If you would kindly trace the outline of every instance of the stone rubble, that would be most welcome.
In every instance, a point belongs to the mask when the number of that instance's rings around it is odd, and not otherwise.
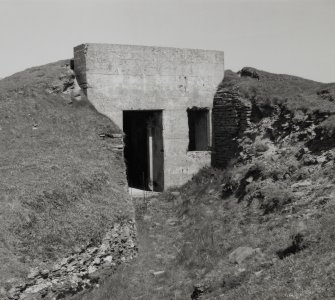
[[[56,262],[51,269],[46,269],[32,268],[29,274],[24,282],[12,287],[7,293],[6,299],[10,300],[47,299],[62,299],[69,295],[72,295],[87,289],[97,286],[104,273],[113,271],[120,264],[131,260],[137,256],[136,233],[135,222],[131,220],[115,223],[113,227],[106,233],[99,246],[89,244],[81,247],[77,247],[71,255]]]

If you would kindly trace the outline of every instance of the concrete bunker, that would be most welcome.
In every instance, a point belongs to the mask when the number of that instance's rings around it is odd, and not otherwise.
[[[212,131],[211,116],[213,104],[213,100],[217,87],[224,77],[224,56],[222,51],[126,45],[102,44],[83,44],[74,48],[74,69],[78,83],[90,101],[98,111],[111,119],[126,134],[124,154],[128,168],[128,178],[130,186],[159,191],[175,186],[179,186],[185,183],[202,168],[211,165],[211,154],[210,149],[212,141]],[[207,109],[200,110],[192,107]]]
[[[124,152],[127,169],[128,186],[146,190],[157,191],[164,191],[164,158],[162,116],[162,111],[146,110],[142,111],[123,111],[123,130],[125,134],[125,147]]]

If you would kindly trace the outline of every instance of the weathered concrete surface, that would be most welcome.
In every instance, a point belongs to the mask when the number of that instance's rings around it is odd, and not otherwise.
[[[200,107],[212,109],[213,98],[218,85],[222,81],[224,74],[224,61],[223,52],[202,50],[122,45],[99,44],[83,44],[74,48],[74,66],[79,84],[86,91],[88,98],[99,111],[109,117],[122,129],[124,110],[163,110],[164,167],[164,176],[165,188],[182,184],[191,178],[201,167],[210,165],[210,152],[196,152],[188,153],[188,129],[187,108]],[[211,133],[211,124],[209,129]]]

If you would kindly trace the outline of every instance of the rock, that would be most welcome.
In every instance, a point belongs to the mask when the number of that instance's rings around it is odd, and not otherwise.
[[[305,154],[302,159],[303,164],[307,166],[312,165],[314,165],[318,163],[317,159],[312,155],[310,154]]]
[[[128,226],[125,226],[122,232],[121,237],[121,241],[127,241],[127,240],[130,236],[130,230]]]
[[[153,216],[148,215],[144,215],[143,218],[143,220],[147,222],[151,221],[152,217]]]
[[[154,271],[150,273],[155,277],[159,277],[165,274],[165,271],[163,270],[161,271]]]
[[[76,268],[75,265],[68,265],[66,270],[68,271],[66,272],[73,272],[75,269]]]
[[[110,263],[114,260],[113,259],[112,255],[108,255],[110,256],[106,256],[104,259],[105,262]]]
[[[74,255],[75,254],[78,254],[82,252],[82,248],[78,246],[75,246],[73,250]]]
[[[299,234],[303,235],[307,233],[308,228],[305,222],[303,221],[298,221],[296,225],[295,226],[294,230],[295,234]]]
[[[54,286],[55,285],[59,283],[59,280],[57,279],[52,279],[51,282]]]
[[[18,297],[20,291],[16,287],[12,287],[9,291],[8,293],[11,298],[14,299],[19,299],[19,295]]]
[[[37,293],[46,288],[50,287],[52,285],[51,282],[45,282],[43,283],[39,283],[41,284],[34,285],[26,289],[25,292],[26,293],[28,294]]]
[[[233,251],[229,256],[229,260],[231,263],[240,264],[246,260],[256,255],[262,257],[263,255],[260,249],[261,248],[252,249],[254,248],[248,247],[239,247]]]
[[[291,185],[291,188],[294,190],[296,190],[300,188],[311,186],[312,184],[311,180],[303,180],[305,181],[298,182],[294,184]]]
[[[149,201],[150,205],[154,205],[157,201],[158,203],[158,199],[155,197],[153,197],[149,199]]]
[[[86,277],[87,277],[88,273],[88,271],[82,271],[78,273],[78,276],[83,278]]]
[[[254,178],[251,176],[247,178],[246,181],[246,182],[250,183],[253,182]]]
[[[47,278],[50,272],[48,269],[43,269],[40,273],[43,278]]]
[[[70,278],[70,282],[73,283],[77,283],[81,281],[81,278],[76,274],[72,274],[74,275]]]
[[[96,247],[90,247],[87,249],[87,253],[89,254],[93,254],[97,252],[98,250],[98,248]]]
[[[94,259],[93,264],[95,265],[99,265],[101,263],[101,259],[97,257],[97,258]]]
[[[100,253],[105,253],[110,247],[109,248],[109,243],[107,242],[103,242],[100,247],[99,250]]]
[[[317,162],[321,164],[327,161],[327,157],[323,156],[319,156],[321,157],[317,157]]]
[[[79,259],[80,263],[84,263],[91,259],[91,256],[87,253],[82,253],[84,254],[80,256],[80,261]]]
[[[3,298],[6,293],[6,291],[4,287],[0,287],[0,296],[3,296]]]
[[[30,272],[27,277],[29,279],[33,279],[38,276],[39,276],[40,272],[38,268],[37,267],[32,269],[31,268]]]
[[[97,267],[95,266],[91,266],[93,265],[89,266],[88,270],[88,274],[91,274],[97,271]]]
[[[201,297],[209,291],[210,291],[211,287],[209,283],[199,283],[195,285],[193,291],[191,295],[191,298],[192,300],[201,299]]]
[[[250,77],[255,79],[260,80],[260,77],[258,73],[255,69],[248,67],[244,67],[240,72],[241,77]]]
[[[56,265],[55,263],[52,269],[54,270],[52,271],[57,271],[61,269],[61,265],[56,263]]]
[[[64,258],[60,261],[59,265],[60,263],[60,266],[66,265],[68,262],[68,258]]]
[[[176,197],[180,196],[180,192],[178,191],[174,191],[170,193],[172,194],[170,195],[174,195],[172,196]]]
[[[123,138],[123,134],[121,133],[119,134],[115,133],[114,133],[110,135],[112,136],[110,137],[115,138]]]
[[[167,224],[171,226],[173,226],[179,221],[178,218],[170,218],[166,221],[166,225]]]
[[[263,271],[264,270],[259,270],[261,271],[258,271],[254,273],[256,277],[260,277],[262,275]]]

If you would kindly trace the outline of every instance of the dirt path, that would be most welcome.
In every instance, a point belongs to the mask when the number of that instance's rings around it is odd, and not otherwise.
[[[173,268],[178,257],[178,248],[174,243],[176,235],[180,234],[177,229],[177,225],[179,221],[175,216],[173,208],[173,202],[164,202],[154,197],[144,203],[143,199],[136,199],[137,213],[137,221],[139,252],[138,258],[131,264],[126,264],[120,267],[118,272],[110,277],[97,289],[86,295],[74,298],[72,300],[103,300],[112,299],[137,300],[141,299],[145,300],[154,299],[186,299],[190,298],[190,291],[178,290],[182,285],[181,278],[184,276]]]

